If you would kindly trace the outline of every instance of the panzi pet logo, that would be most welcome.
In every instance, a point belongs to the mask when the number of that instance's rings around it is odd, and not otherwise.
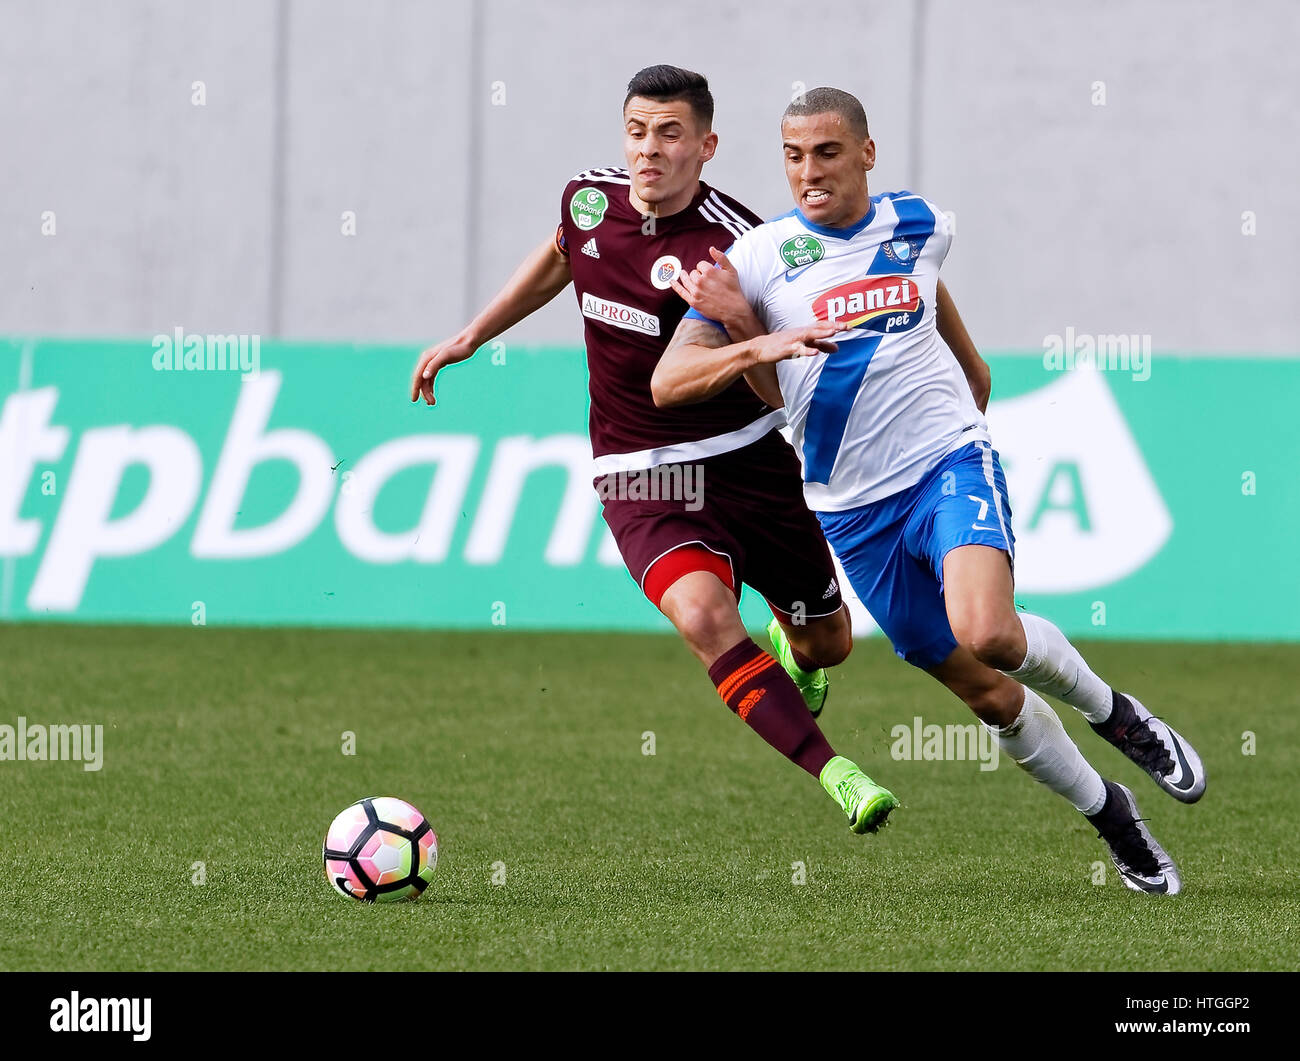
[[[608,207],[607,196],[597,188],[585,188],[575,193],[570,202],[570,211],[573,220],[580,230],[592,230],[600,224]]]
[[[833,287],[814,298],[812,308],[817,319],[840,325],[843,329],[860,328],[875,332],[896,333],[909,330],[921,321],[924,309],[918,285],[909,277],[892,276],[870,276]]]
[[[816,237],[806,234],[793,237],[785,241],[780,248],[781,255],[789,270],[808,265],[820,260],[824,255],[824,247]]]

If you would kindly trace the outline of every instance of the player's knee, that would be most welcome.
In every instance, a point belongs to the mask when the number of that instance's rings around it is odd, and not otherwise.
[[[708,597],[692,597],[675,602],[669,616],[680,634],[690,647],[698,653],[716,654],[729,648],[735,640],[738,632],[743,634],[743,627],[738,631],[732,628],[740,624],[735,606],[729,601]]]
[[[1013,670],[1020,666],[1024,658],[1023,633],[1013,613],[1008,619],[990,616],[979,616],[958,624],[960,628],[953,631],[957,638],[981,663],[999,670]]]

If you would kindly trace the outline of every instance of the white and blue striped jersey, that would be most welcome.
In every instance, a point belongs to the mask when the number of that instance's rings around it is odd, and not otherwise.
[[[938,208],[920,196],[904,191],[873,196],[868,214],[851,228],[833,229],[811,223],[797,210],[750,230],[727,252],[747,299],[769,332],[829,320],[843,325],[836,353],[779,362],[777,372],[793,442],[802,460],[806,501],[816,511],[843,511],[893,495],[919,482],[945,455],[975,440],[990,441],[985,419],[976,406],[960,366],[938,337],[935,307],[939,270],[952,240],[950,221]]]

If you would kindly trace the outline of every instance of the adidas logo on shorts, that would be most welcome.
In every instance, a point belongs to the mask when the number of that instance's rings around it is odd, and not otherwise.
[[[823,595],[823,600],[829,600],[839,589],[837,579],[833,577],[827,589]]]
[[[595,237],[591,237],[581,248],[582,253],[599,260],[600,256],[596,243]]]

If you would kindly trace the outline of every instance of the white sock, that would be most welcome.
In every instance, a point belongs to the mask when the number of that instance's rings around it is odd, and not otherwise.
[[[1021,768],[1053,791],[1059,793],[1085,815],[1097,813],[1105,803],[1106,791],[1101,776],[1084,758],[1049,705],[1032,690],[1026,688],[1024,704],[1019,715],[1009,726],[1002,728],[985,724],[992,733],[1001,751],[1011,756]]]
[[[1079,653],[1056,626],[1049,621],[1033,614],[1021,613],[1020,618],[1027,642],[1027,655],[1018,669],[1005,672],[1010,677],[1039,692],[1059,698],[1074,707],[1091,722],[1100,723],[1109,717],[1112,707],[1112,689],[1092,671]]]

